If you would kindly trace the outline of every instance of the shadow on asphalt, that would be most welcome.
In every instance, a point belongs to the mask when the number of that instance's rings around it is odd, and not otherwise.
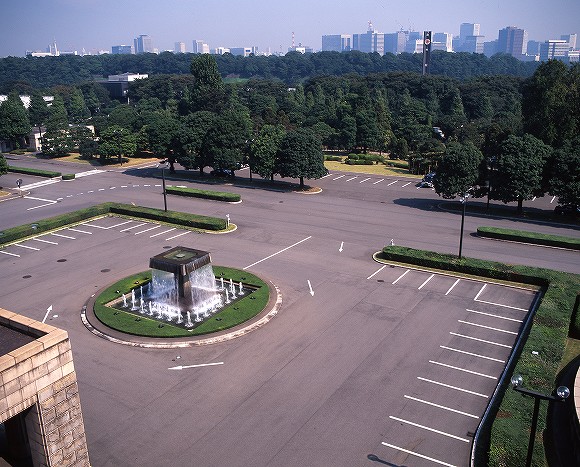
[[[395,464],[384,460],[373,454],[369,454],[367,457],[369,460],[385,465],[392,467],[406,467],[405,465]]]

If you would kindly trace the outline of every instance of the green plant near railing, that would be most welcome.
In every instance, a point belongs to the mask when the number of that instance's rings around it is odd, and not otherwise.
[[[232,202],[237,202],[241,200],[241,195],[236,193],[223,192],[215,191],[203,190],[190,188],[174,187],[166,187],[166,193],[175,195],[192,197],[215,200],[219,201]]]
[[[452,255],[388,245],[376,257],[381,259],[500,280],[530,284],[543,287],[545,292],[537,309],[520,357],[512,371],[521,374],[535,390],[552,392],[569,331],[573,338],[580,336],[580,314],[576,308],[580,285],[580,275],[527,266],[512,265],[470,258],[459,259]],[[531,406],[523,405],[521,395],[511,390],[506,391],[507,383],[501,388],[500,396],[491,409],[496,416],[492,423],[484,423],[480,439],[490,441],[478,446],[476,453],[476,466],[495,466],[521,465],[521,460],[525,459],[529,435]],[[535,442],[537,465],[544,465],[543,445]],[[538,425],[538,434],[545,428],[546,407],[544,403]]]
[[[52,178],[62,176],[61,172],[49,171],[37,169],[23,167],[9,166],[8,171],[10,172],[26,174]]]
[[[562,236],[508,229],[493,227],[484,226],[476,228],[478,235],[484,237],[528,243],[564,248],[580,250],[580,239],[571,237]]]
[[[61,180],[67,181],[74,180],[75,178],[75,174],[73,173],[71,174],[63,174],[61,178],[63,179]]]

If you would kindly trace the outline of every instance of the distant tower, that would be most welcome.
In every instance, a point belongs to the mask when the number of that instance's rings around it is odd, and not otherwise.
[[[431,46],[431,41],[432,31],[424,31],[423,40],[423,62],[422,75],[428,75],[430,66]]]
[[[292,37],[291,46],[294,50],[295,48],[295,34],[296,33],[292,32]]]

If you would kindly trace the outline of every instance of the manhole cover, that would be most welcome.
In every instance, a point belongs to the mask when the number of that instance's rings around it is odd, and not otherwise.
[[[385,281],[381,279],[378,279],[377,282],[384,283]]]
[[[57,262],[65,262],[68,260],[64,259],[58,259]]]
[[[24,275],[23,278],[25,279],[33,277],[30,275]]]
[[[106,272],[110,272],[110,269],[106,268],[104,269],[102,269],[101,272],[106,273]]]

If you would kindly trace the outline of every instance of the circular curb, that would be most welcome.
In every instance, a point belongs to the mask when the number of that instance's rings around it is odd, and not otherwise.
[[[91,297],[83,307],[80,314],[82,322],[88,330],[98,337],[119,344],[142,348],[156,348],[160,349],[187,348],[220,343],[228,341],[245,335],[263,326],[276,316],[282,304],[282,296],[279,289],[274,283],[270,282],[270,289],[276,290],[276,299],[274,304],[270,311],[257,320],[245,326],[230,332],[213,337],[205,338],[194,338],[187,340],[181,340],[177,342],[168,342],[171,338],[165,338],[164,341],[155,340],[145,337],[131,336],[142,340],[128,340],[112,336],[102,329],[98,329],[91,324],[87,316],[87,308],[89,308],[89,313],[97,322],[98,320],[92,311],[92,306],[94,302],[94,297]]]

